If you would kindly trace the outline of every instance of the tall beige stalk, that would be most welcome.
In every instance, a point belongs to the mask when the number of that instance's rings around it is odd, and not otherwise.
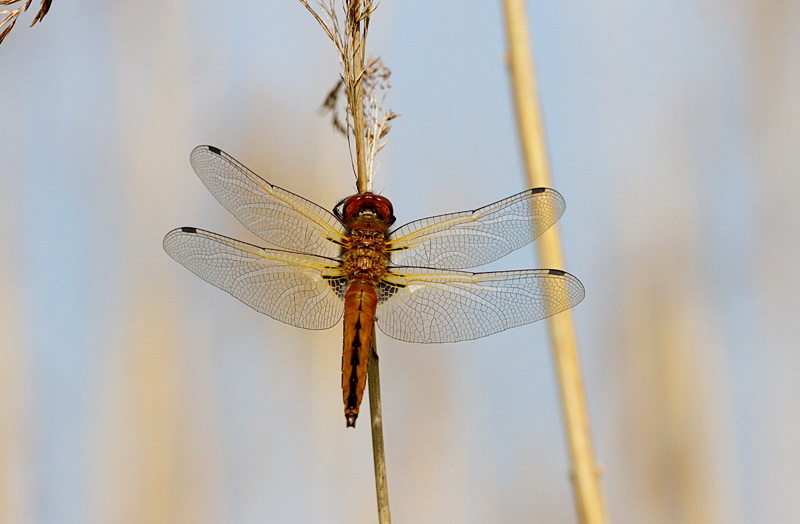
[[[388,494],[383,433],[380,388],[379,361],[375,339],[373,335],[368,368],[368,392],[369,396],[375,478],[379,520],[380,524],[387,524],[391,523]]]
[[[335,0],[319,1],[318,6],[324,11],[325,17],[321,16],[306,0],[299,0],[313,15],[338,50],[348,107],[345,130],[348,140],[353,140],[355,152],[355,168],[358,192],[371,192],[374,157],[383,145],[381,141],[388,130],[388,122],[394,117],[390,111],[384,114],[376,100],[375,82],[379,82],[381,68],[372,60],[369,72],[365,63],[366,40],[370,16],[376,7],[371,0],[343,0],[344,16],[343,34],[337,17]],[[375,480],[379,520],[380,524],[391,524],[384,447],[378,358],[375,338],[373,334],[368,363],[368,390],[372,436]],[[365,116],[367,98],[369,102],[370,118]],[[370,86],[369,93],[365,93],[365,86],[368,81]]]
[[[563,410],[573,470],[572,475],[574,498],[580,522],[587,524],[606,523],[606,514],[598,470],[595,461],[576,338],[571,312],[569,310],[548,318],[553,353],[557,370]],[[509,62],[519,131],[525,165],[530,183],[533,187],[551,187],[549,168],[546,147],[530,46],[524,0],[503,0],[508,43]],[[537,242],[540,262],[544,267],[562,269],[564,264],[557,227],[553,226],[544,233]]]

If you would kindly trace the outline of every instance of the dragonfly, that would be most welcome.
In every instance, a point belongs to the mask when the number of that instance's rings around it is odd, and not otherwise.
[[[584,297],[584,287],[576,277],[560,269],[532,269],[484,272],[462,271],[490,263],[529,243],[556,222],[566,209],[563,197],[551,188],[533,188],[477,209],[423,218],[395,228],[393,207],[388,198],[369,192],[355,194],[337,203],[332,212],[300,196],[267,182],[219,148],[204,145],[193,149],[190,159],[193,169],[217,200],[251,231],[270,246],[262,247],[193,227],[181,227],[166,234],[162,246],[172,258],[203,279],[271,318],[303,329],[328,329],[344,319],[342,390],[346,425],[354,428],[366,384],[367,367],[375,326],[390,337],[411,343],[450,343],[480,338],[549,317],[577,305]]]

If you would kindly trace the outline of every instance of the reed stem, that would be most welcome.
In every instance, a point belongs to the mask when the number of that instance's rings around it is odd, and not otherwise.
[[[350,30],[345,37],[350,37],[349,55],[345,60],[345,81],[347,88],[347,99],[352,119],[353,131],[352,135],[355,142],[357,186],[360,193],[371,191],[371,177],[367,170],[366,147],[367,132],[364,115],[364,86],[363,82],[365,69],[364,54],[369,17],[361,19],[355,15],[349,22]],[[373,329],[367,375],[372,438],[375,481],[379,523],[384,524],[391,524],[388,493],[382,419],[379,366],[375,334]],[[348,9],[348,13],[365,13],[363,4],[358,7],[352,6]],[[349,0],[351,4],[359,4],[361,0]]]
[[[376,491],[378,508],[379,524],[391,524],[389,505],[383,433],[380,388],[379,361],[375,339],[373,335],[368,366],[368,383],[370,411]]]
[[[572,467],[573,492],[579,521],[583,524],[601,524],[606,522],[606,513],[598,469],[595,461],[576,338],[571,311],[566,311],[547,318],[558,378]],[[550,176],[545,140],[529,38],[524,0],[503,0],[503,4],[508,42],[508,55],[518,127],[527,175],[532,187],[551,187]],[[564,263],[557,227],[553,226],[540,237],[537,243],[540,261],[544,267],[563,269]]]
[[[365,66],[364,61],[364,50],[365,42],[359,39],[362,34],[360,30],[353,31],[350,49],[350,63],[351,71],[346,75],[348,104],[351,110],[353,126],[353,138],[355,142],[357,187],[360,193],[371,191],[371,178],[367,170],[366,151],[365,142],[367,134],[364,115],[364,95],[363,82]]]
[[[326,17],[321,16],[306,0],[299,0],[314,17],[331,40],[339,52],[342,69],[342,81],[345,88],[349,117],[344,127],[348,139],[355,142],[355,167],[358,193],[371,192],[373,157],[383,147],[381,142],[389,128],[388,123],[395,115],[390,111],[381,115],[377,106],[373,107],[379,115],[371,123],[376,129],[367,129],[368,125],[365,115],[365,79],[368,74],[365,65],[365,52],[370,16],[376,7],[371,0],[342,0],[345,16],[343,34],[336,13],[337,2],[330,0],[327,4],[319,3]],[[382,420],[379,369],[379,364],[374,328],[367,371],[376,491],[380,524],[387,524],[391,522],[389,506]],[[388,72],[373,63],[371,71],[373,75],[382,75],[383,85],[375,77],[370,84],[370,100],[375,104],[376,86],[388,88]]]
[[[343,61],[344,67],[344,79],[349,112],[352,119],[352,137],[355,143],[356,161],[356,174],[358,191],[362,193],[371,190],[367,171],[366,152],[365,142],[367,134],[364,115],[364,87],[365,55],[366,37],[369,17],[363,15],[368,12],[364,0],[346,0],[346,8],[345,39],[349,39],[349,44],[344,46],[345,56]]]

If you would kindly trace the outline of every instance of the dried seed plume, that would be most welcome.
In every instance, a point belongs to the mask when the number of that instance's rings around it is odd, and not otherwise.
[[[13,28],[16,23],[18,18],[21,13],[27,11],[33,0],[26,0],[20,5],[21,0],[0,0],[0,6],[11,6],[17,3],[18,7],[14,9],[7,9],[0,11],[0,43],[4,42],[3,41]],[[52,0],[42,0],[40,8],[38,12],[35,16],[31,25],[32,26],[43,19],[48,12],[51,6]]]
[[[390,110],[383,110],[386,95],[390,86],[389,81],[390,71],[377,57],[365,60],[366,38],[368,33],[370,17],[378,5],[371,0],[318,0],[315,8],[306,0],[299,0],[312,14],[336,48],[342,70],[340,78],[324,100],[323,110],[331,113],[333,126],[347,137],[359,191],[371,191],[377,153],[385,146],[391,122],[398,115]],[[342,111],[340,107],[341,97],[344,92],[347,107]],[[338,13],[340,7],[343,14],[341,21]]]

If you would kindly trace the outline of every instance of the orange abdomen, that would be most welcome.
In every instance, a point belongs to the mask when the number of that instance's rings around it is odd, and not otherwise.
[[[350,428],[355,425],[366,384],[367,366],[374,326],[376,309],[378,301],[377,293],[373,283],[365,281],[350,281],[345,294],[344,331],[344,342],[342,364],[342,386],[347,424]]]

